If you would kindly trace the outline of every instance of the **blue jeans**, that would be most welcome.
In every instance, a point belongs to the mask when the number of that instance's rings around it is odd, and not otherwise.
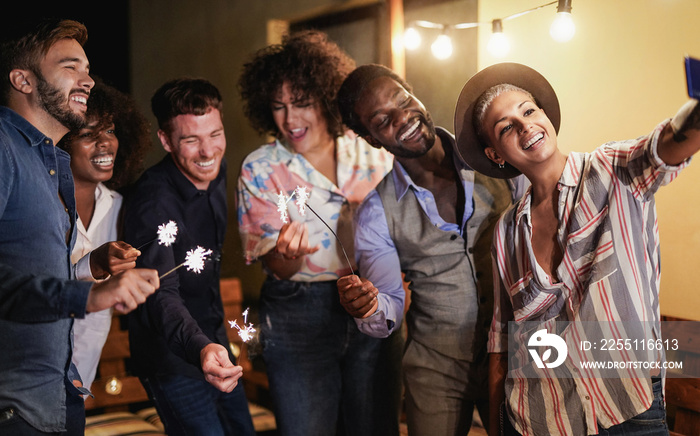
[[[606,429],[599,426],[599,435],[606,436],[640,436],[669,435],[669,431],[667,423],[662,388],[662,380],[652,382],[653,401],[651,407],[646,411],[624,422]]]
[[[342,423],[341,432],[347,436],[398,435],[398,422],[400,382],[400,364],[401,346],[394,346],[402,339],[398,334],[388,339],[373,338],[361,333],[352,318],[340,305],[336,282],[297,282],[268,279],[263,286],[260,303],[260,326],[263,351],[278,428],[282,436],[334,436]]]
[[[203,379],[194,379],[189,377],[176,375],[176,376],[140,378],[141,382],[155,406],[168,436],[193,435],[222,436],[226,435],[245,436],[256,436],[242,383],[238,384],[231,393],[225,393],[220,391]]]
[[[31,425],[25,420],[12,408],[5,409],[0,412],[0,435],[27,436],[45,436],[49,435],[64,436],[75,436],[84,435],[85,431],[85,412],[84,401],[82,397],[68,392],[66,395],[66,431],[62,432],[44,432],[37,429]]]
[[[598,426],[599,435],[606,436],[666,436],[670,434],[666,420],[666,412],[664,404],[661,379],[652,383],[653,401],[651,407],[646,411],[626,421],[606,429]],[[519,434],[513,427],[506,416],[504,420],[504,435],[509,436],[519,436]],[[506,411],[502,409],[502,413]]]

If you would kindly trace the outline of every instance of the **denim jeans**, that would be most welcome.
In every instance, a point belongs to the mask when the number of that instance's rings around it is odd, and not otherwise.
[[[606,429],[598,426],[599,435],[604,436],[665,436],[669,435],[669,431],[666,419],[666,413],[663,396],[662,387],[662,380],[652,382],[653,401],[651,407],[646,411],[621,423]],[[513,427],[509,420],[505,416],[504,423],[504,430],[503,434],[507,436],[519,436],[519,434]]]
[[[64,436],[80,436],[85,434],[85,412],[84,401],[82,397],[78,395],[66,393],[66,431],[62,432],[44,432],[37,429],[31,425],[18,414],[14,408],[10,408],[0,411],[0,435],[25,436],[45,436],[49,435]]]
[[[282,436],[334,436],[342,422],[341,433],[347,436],[389,435],[398,433],[398,393],[400,386],[400,347],[394,347],[392,341],[401,341],[399,334],[387,339],[372,338],[360,332],[353,319],[340,305],[336,282],[297,282],[268,279],[264,284],[261,294],[260,317],[261,340],[263,345],[263,356],[268,374],[278,428]],[[381,355],[383,346],[388,353],[388,358]]]
[[[669,435],[669,431],[666,419],[666,413],[663,396],[662,387],[662,380],[652,382],[653,401],[651,407],[646,411],[624,422],[606,429],[599,427],[599,435],[604,436],[640,436]]]
[[[256,436],[249,410],[242,383],[238,384],[231,393],[225,393],[220,391],[203,379],[195,379],[190,377],[175,375],[177,376],[141,378],[141,382],[149,396],[153,400],[166,432],[170,436],[190,435],[225,436]]]

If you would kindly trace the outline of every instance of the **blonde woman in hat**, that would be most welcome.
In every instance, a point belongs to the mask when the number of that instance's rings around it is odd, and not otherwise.
[[[500,424],[505,434],[543,435],[550,434],[668,434],[662,391],[663,371],[624,368],[612,373],[584,369],[580,362],[600,358],[600,350],[584,353],[574,345],[583,338],[594,337],[583,321],[596,321],[600,329],[608,329],[621,339],[631,338],[660,339],[659,284],[659,243],[654,194],[658,188],[674,179],[700,147],[700,115],[694,100],[685,105],[673,119],[661,122],[649,135],[633,140],[606,143],[590,153],[564,153],[556,147],[560,116],[556,94],[543,76],[523,64],[497,64],[476,74],[464,87],[457,104],[455,124],[458,148],[463,157],[474,169],[494,177],[509,178],[522,172],[532,184],[521,201],[503,214],[494,234],[492,253],[496,281],[494,317],[489,338],[491,411],[490,432],[496,435]],[[568,356],[559,367],[547,363],[542,370],[522,347],[506,355],[510,347],[543,338],[532,333],[544,328],[566,341]],[[640,357],[633,351],[607,355],[631,362]],[[664,358],[663,350],[645,357],[661,362]]]

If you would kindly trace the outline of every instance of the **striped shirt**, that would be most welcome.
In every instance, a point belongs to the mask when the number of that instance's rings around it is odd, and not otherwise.
[[[507,353],[509,341],[523,344],[532,332],[531,321],[544,326],[565,320],[570,327],[560,334],[570,350],[576,350],[583,333],[575,325],[591,321],[605,322],[624,321],[624,331],[616,331],[615,335],[660,338],[659,284],[660,280],[659,237],[654,195],[658,188],[673,180],[689,161],[677,166],[667,166],[657,155],[657,144],[662,130],[668,122],[663,122],[649,135],[633,140],[606,143],[591,153],[570,153],[559,181],[558,239],[563,249],[563,260],[556,270],[556,279],[550,278],[537,263],[531,243],[531,194],[529,190],[520,202],[504,213],[495,232],[492,250],[494,269],[495,304],[488,349],[489,353]],[[581,435],[598,433],[598,424],[604,428],[623,422],[650,408],[652,400],[651,382],[647,373],[619,368],[619,377],[604,377],[596,370],[579,371],[575,361],[586,359],[579,351],[570,351],[563,365],[550,371],[546,377],[532,377],[534,365],[528,353],[510,351],[508,356],[510,371],[506,380],[506,401],[510,419],[516,429],[523,435]],[[657,354],[653,358],[664,359]]]

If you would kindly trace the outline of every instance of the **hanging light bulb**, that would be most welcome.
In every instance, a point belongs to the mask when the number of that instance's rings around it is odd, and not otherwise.
[[[451,39],[447,33],[447,29],[445,29],[442,34],[439,35],[431,46],[431,50],[434,56],[438,59],[443,60],[449,58],[453,52],[453,48]]]
[[[567,42],[575,35],[575,25],[571,16],[571,0],[558,0],[557,15],[550,28],[550,34],[553,39],[559,42]]]
[[[420,34],[416,28],[411,26],[406,29],[403,36],[403,44],[406,49],[411,50],[415,50],[420,46],[421,42],[421,38]]]
[[[492,34],[487,46],[487,50],[492,56],[500,58],[505,57],[508,53],[510,49],[510,44],[503,32],[502,21],[501,19],[494,19],[492,22]]]

